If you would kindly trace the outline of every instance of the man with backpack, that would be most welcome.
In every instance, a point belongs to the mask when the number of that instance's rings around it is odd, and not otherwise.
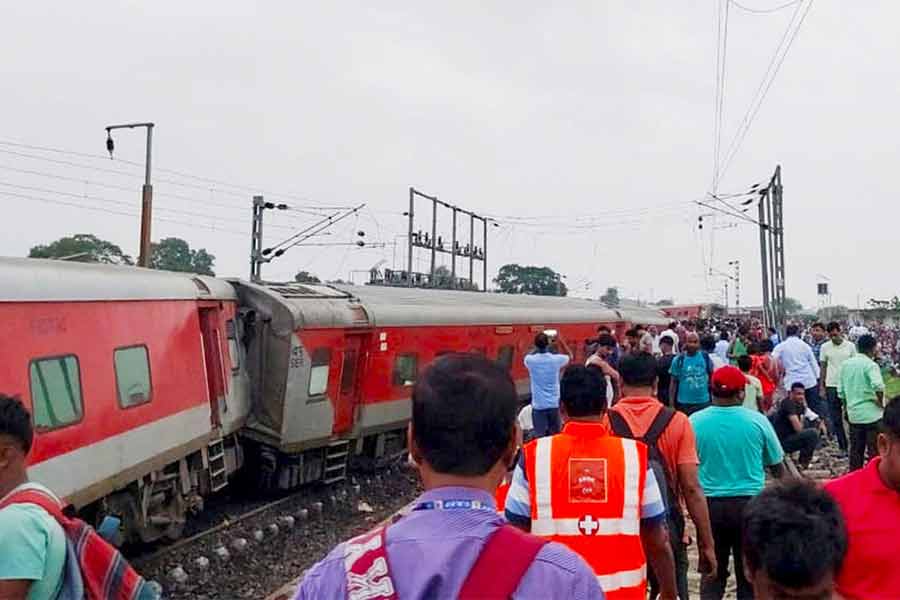
[[[395,600],[399,598],[504,598],[523,599],[560,597],[582,599],[605,598],[596,577],[582,558],[565,547],[522,532],[509,525],[496,511],[493,494],[516,456],[518,437],[516,418],[518,399],[514,383],[505,369],[480,355],[470,354],[447,354],[436,359],[417,381],[412,395],[412,420],[408,430],[409,455],[417,465],[425,492],[414,502],[411,513],[395,522],[338,545],[326,558],[307,571],[294,599],[315,600],[327,598],[356,598],[370,600]]]
[[[66,538],[61,526],[46,512],[38,506],[26,504],[16,504],[0,509],[0,599],[50,600],[56,597],[62,585],[66,554]],[[25,461],[33,440],[33,435],[30,415],[19,400],[0,394],[0,501],[23,489],[27,486],[51,494],[49,490],[38,484],[28,484]]]
[[[674,401],[677,409],[688,416],[709,406],[711,402],[709,388],[714,366],[708,354],[700,350],[700,340],[698,334],[691,332],[685,337],[684,351],[673,360],[670,370],[671,376],[669,394],[670,401]]]
[[[64,503],[44,486],[27,480],[26,459],[31,449],[34,436],[29,412],[17,398],[0,394],[0,599],[5,600],[157,600],[160,589],[145,582],[128,564],[117,551],[84,522],[64,515]]]
[[[623,384],[623,397],[616,406],[609,409],[608,416],[611,429],[615,435],[644,442],[648,449],[648,462],[653,470],[668,510],[669,537],[675,561],[676,582],[680,600],[689,600],[687,575],[688,569],[687,545],[684,540],[685,521],[679,504],[682,497],[697,530],[699,549],[699,571],[705,575],[716,572],[716,558],[706,499],[698,477],[698,459],[694,434],[687,416],[664,405],[653,396],[657,367],[656,360],[651,355],[630,355],[623,358],[620,364],[620,373]],[[658,587],[651,571],[649,575],[651,598],[655,598]]]

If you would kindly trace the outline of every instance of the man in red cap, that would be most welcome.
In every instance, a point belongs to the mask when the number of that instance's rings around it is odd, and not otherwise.
[[[773,476],[780,478],[783,473],[783,450],[771,423],[763,414],[742,407],[746,379],[740,370],[732,366],[726,366],[714,371],[711,381],[712,405],[690,416],[690,421],[695,433],[697,450],[700,462],[699,479],[707,499],[717,561],[717,572],[714,577],[701,581],[701,599],[721,599],[725,593],[730,555],[734,557],[738,600],[753,598],[753,589],[744,575],[742,549],[742,513],[744,506],[765,488],[765,467],[771,468]]]

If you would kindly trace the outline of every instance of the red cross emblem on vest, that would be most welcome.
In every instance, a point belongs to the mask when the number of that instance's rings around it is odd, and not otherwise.
[[[588,536],[593,535],[600,529],[600,523],[590,515],[586,515],[578,521],[578,528],[582,534]]]

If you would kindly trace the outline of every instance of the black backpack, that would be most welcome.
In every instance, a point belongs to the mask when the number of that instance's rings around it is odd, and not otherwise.
[[[617,436],[625,438],[634,439],[643,443],[648,447],[648,465],[652,470],[659,486],[667,512],[670,508],[677,505],[677,498],[669,482],[670,478],[664,459],[657,446],[657,441],[673,419],[676,411],[672,408],[663,406],[644,435],[639,438],[635,436],[625,419],[616,410],[609,410],[608,415],[612,431]]]

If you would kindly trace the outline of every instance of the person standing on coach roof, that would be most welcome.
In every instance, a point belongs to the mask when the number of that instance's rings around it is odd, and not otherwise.
[[[747,504],[743,516],[743,571],[753,587],[755,600],[830,600],[834,598],[835,584],[844,564],[848,545],[846,528],[839,505],[824,491],[811,482],[796,480],[771,486]]]
[[[525,600],[549,598],[597,599],[605,598],[594,574],[582,558],[561,544],[548,543],[514,529],[496,511],[492,495],[515,457],[518,432],[515,416],[519,397],[507,371],[481,356],[470,354],[447,354],[436,359],[417,382],[412,395],[412,419],[407,433],[410,455],[417,465],[425,491],[414,503],[411,513],[386,527],[338,545],[326,558],[309,570],[300,585],[294,600],[364,598],[368,600],[395,600],[443,598],[511,598]]]
[[[734,556],[738,600],[753,599],[753,592],[742,568],[742,533],[741,512],[748,502],[763,490],[765,483],[765,468],[770,466],[776,479],[783,476],[783,450],[770,422],[763,414],[748,410],[742,406],[746,379],[737,367],[727,366],[716,371],[712,378],[713,406],[691,415],[690,421],[695,433],[700,464],[699,471],[700,481],[707,499],[717,559],[717,572],[715,577],[701,581],[701,599],[706,600],[722,600],[729,575],[729,559]]]
[[[897,558],[900,553],[900,462],[900,397],[896,397],[888,403],[883,416],[882,430],[877,437],[878,456],[861,469],[826,483],[825,488],[837,501],[843,513],[849,538],[849,548],[847,557],[837,579],[837,591],[847,600],[896,600],[900,591],[900,569],[897,564]]]
[[[665,506],[653,472],[648,463],[647,447],[642,443],[613,436],[604,420],[607,403],[605,382],[597,370],[571,365],[565,372],[561,384],[561,408],[566,422],[562,433],[531,441],[523,447],[506,502],[506,516],[509,522],[533,533],[567,545],[587,559],[609,600],[646,600],[646,573],[648,559],[659,578],[663,600],[674,600],[677,596],[672,552],[668,540]]]
[[[560,377],[560,370],[567,366],[572,358],[572,353],[561,335],[557,338],[566,354],[555,354],[549,351],[550,339],[548,335],[542,332],[536,335],[534,342],[535,350],[524,357],[524,363],[529,372],[531,393],[532,417],[534,428],[534,437],[540,437],[558,433],[561,425],[559,413]]]
[[[657,374],[657,363],[655,357],[648,355],[628,355],[620,362],[620,372],[623,382],[623,398],[613,407],[608,410],[609,423],[614,434],[647,443],[650,460],[656,455],[659,464],[655,473],[657,482],[666,498],[669,535],[675,562],[676,581],[680,600],[689,600],[687,575],[689,566],[686,545],[684,541],[685,523],[681,508],[682,497],[697,530],[699,546],[699,571],[704,574],[716,572],[716,558],[706,499],[698,478],[698,458],[693,430],[688,419],[684,414],[664,406],[653,395]],[[650,578],[651,598],[656,598],[657,585],[651,571]],[[665,479],[661,480],[659,466]]]
[[[62,586],[66,556],[66,539],[62,528],[52,516],[43,509],[33,504],[12,504],[0,510],[0,600],[54,600]],[[0,394],[0,501],[25,488],[39,489],[52,496],[51,492],[41,485],[28,482],[25,462],[33,441],[33,433],[30,414],[18,399]]]

